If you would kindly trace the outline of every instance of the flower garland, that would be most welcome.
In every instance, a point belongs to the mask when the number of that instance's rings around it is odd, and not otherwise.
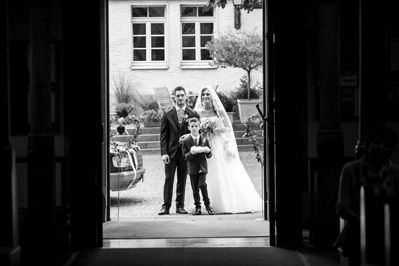
[[[131,138],[128,139],[130,139],[132,144],[137,144],[138,140],[137,140],[140,134],[140,126],[142,122],[143,121],[134,115],[129,115],[125,117],[110,116],[109,120],[110,128],[114,125],[118,125],[120,126],[132,124],[134,125],[134,128],[132,129]],[[112,145],[112,137],[115,135],[111,134],[110,135],[110,142]]]
[[[263,154],[261,151],[261,146],[257,138],[257,136],[254,130],[253,131],[253,126],[255,119],[260,118],[260,115],[257,113],[253,113],[244,124],[246,126],[246,130],[244,135],[242,136],[244,137],[248,137],[253,144],[253,147],[256,154],[256,158],[258,162],[260,162],[263,166],[264,162],[264,159]],[[261,125],[261,128],[263,128],[263,122]]]
[[[135,153],[139,149],[138,142],[138,137],[140,133],[140,127],[141,119],[140,119],[133,115],[129,115],[125,117],[110,117],[110,126],[117,124],[122,127],[125,125],[133,124],[134,128],[132,129],[132,133],[126,141],[126,142],[122,144],[114,140],[115,134],[109,134],[109,142],[110,152],[115,154],[114,155],[112,160],[115,167],[125,167],[130,165],[131,163],[129,159],[130,155]]]

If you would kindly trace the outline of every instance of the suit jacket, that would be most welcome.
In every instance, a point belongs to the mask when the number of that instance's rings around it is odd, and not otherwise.
[[[191,151],[191,147],[196,145],[194,142],[194,140],[190,134],[189,136],[184,139],[182,143],[183,155],[185,159],[186,161],[187,159],[187,167],[188,173],[189,175],[193,175],[198,174],[200,170],[206,174],[207,174],[208,170],[207,169],[207,158],[211,158],[212,154],[211,152],[207,153],[202,153],[192,154]],[[210,148],[209,141],[205,139],[205,143],[202,143],[203,139],[200,135],[199,140],[199,145],[197,146],[206,146]]]
[[[195,117],[199,118],[198,114],[190,108],[186,106],[185,110],[186,120],[179,124],[177,115],[177,111],[175,107],[172,108],[166,112],[164,114],[161,119],[161,130],[160,134],[161,154],[162,155],[168,154],[170,158],[173,158],[176,154],[179,148],[180,148],[179,139],[182,135],[189,133],[187,121],[190,117]]]

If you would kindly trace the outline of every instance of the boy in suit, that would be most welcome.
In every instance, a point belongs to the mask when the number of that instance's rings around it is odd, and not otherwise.
[[[210,158],[212,155],[209,144],[209,140],[203,140],[199,133],[200,123],[198,118],[194,117],[188,120],[188,128],[191,134],[182,141],[182,146],[184,159],[187,160],[187,167],[188,173],[190,177],[194,200],[195,208],[193,215],[201,215],[201,206],[200,195],[199,191],[201,190],[202,196],[206,209],[211,216],[215,213],[213,209],[210,205],[210,201],[208,195],[206,180],[207,168],[207,158]]]

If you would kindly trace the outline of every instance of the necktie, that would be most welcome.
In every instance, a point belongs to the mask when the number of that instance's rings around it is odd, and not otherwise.
[[[184,113],[183,109],[180,108],[180,110],[179,108],[177,113],[178,115],[178,122],[181,123],[183,122]]]
[[[198,146],[198,140],[199,138],[198,137],[194,139],[195,145]]]

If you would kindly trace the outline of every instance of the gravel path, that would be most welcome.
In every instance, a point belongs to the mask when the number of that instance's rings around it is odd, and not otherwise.
[[[111,221],[118,218],[123,218],[141,216],[156,216],[161,207],[163,200],[162,196],[163,192],[164,176],[164,167],[160,155],[156,154],[144,154],[143,156],[144,166],[146,170],[143,182],[138,183],[136,187],[127,191],[111,192],[110,196],[111,200]],[[254,151],[244,151],[240,153],[240,158],[250,177],[256,189],[261,197],[263,194],[263,169],[256,159]],[[186,197],[192,194],[190,185],[189,184],[189,178],[187,178],[186,193]],[[171,214],[174,215],[174,209],[172,206],[171,210]],[[174,189],[176,186],[175,182]]]

